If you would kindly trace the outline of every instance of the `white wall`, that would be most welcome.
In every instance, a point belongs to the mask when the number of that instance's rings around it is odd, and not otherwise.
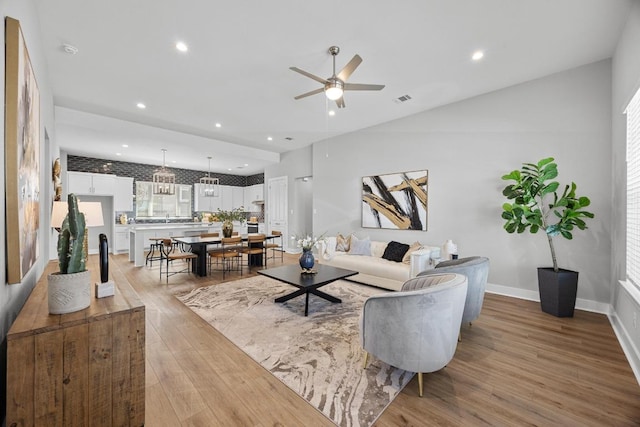
[[[268,195],[268,187],[269,179],[284,176],[288,176],[288,202],[289,210],[287,219],[289,234],[297,232],[311,231],[306,222],[305,223],[308,212],[296,212],[298,197],[295,192],[300,188],[296,185],[296,179],[303,177],[312,175],[312,150],[311,146],[281,154],[280,163],[275,165],[266,167],[264,172],[265,186],[265,200],[269,200]],[[295,252],[296,248],[291,241],[290,236],[284,236],[283,243],[286,250]],[[268,222],[268,213],[264,213],[267,215],[264,222]]]
[[[640,56],[637,51],[640,44],[640,2],[635,2],[628,17],[628,21],[622,34],[612,61],[612,189],[612,249],[611,266],[612,274],[610,278],[613,287],[611,319],[623,347],[634,369],[637,378],[640,378],[640,333],[635,325],[634,317],[640,314],[639,294],[632,295],[617,281],[626,279],[626,164],[626,118],[623,113],[625,107],[640,86]]]
[[[0,5],[0,14],[3,18],[8,16],[19,20],[28,50],[40,92],[41,143],[39,156],[41,176],[40,181],[40,227],[38,236],[40,251],[37,263],[26,275],[20,284],[6,285],[6,270],[5,249],[0,258],[0,340],[4,342],[9,329],[43,271],[45,265],[48,261],[48,251],[51,232],[49,221],[53,191],[51,178],[52,159],[58,156],[59,150],[55,141],[55,133],[53,109],[53,101],[41,40],[35,6],[33,0],[1,0]],[[2,345],[0,353],[0,364],[2,371],[0,378],[0,419],[4,419],[6,380],[6,345]],[[0,229],[0,238],[8,245],[15,245],[17,242],[7,242],[5,229],[3,225]],[[4,225],[5,197],[0,199],[0,211]],[[0,71],[1,81],[4,82],[5,64],[3,58],[0,62]],[[3,20],[0,38],[4,47],[5,32]],[[0,164],[5,165],[4,146],[0,153]],[[44,141],[45,129],[49,136],[50,146],[46,147]],[[4,171],[0,176],[0,187],[5,188]],[[4,83],[0,87],[0,99],[4,99]],[[0,116],[4,118],[4,101],[0,105]],[[4,120],[0,120],[1,135],[4,135]]]
[[[461,256],[484,255],[491,259],[490,283],[509,287],[512,294],[537,298],[537,267],[552,265],[545,234],[510,235],[502,229],[501,206],[505,199],[500,193],[505,184],[500,177],[526,162],[534,162],[551,155],[558,161],[561,182],[573,180],[578,184],[578,194],[590,197],[596,219],[589,222],[589,232],[577,233],[572,242],[557,239],[556,246],[560,267],[580,271],[579,305],[602,309],[609,301],[610,268],[611,168],[611,86],[610,61],[606,60],[498,91],[315,144],[313,158],[315,220],[314,231],[351,232],[374,239],[440,245],[447,239],[454,239]],[[409,171],[421,169],[429,170],[428,200],[428,232],[361,229],[361,176]]]

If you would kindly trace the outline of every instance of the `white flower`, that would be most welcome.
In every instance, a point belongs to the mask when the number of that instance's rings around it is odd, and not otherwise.
[[[309,235],[302,236],[295,235],[291,237],[296,241],[297,246],[305,250],[310,250],[317,246],[319,242],[324,241],[324,234],[318,237],[314,237]]]

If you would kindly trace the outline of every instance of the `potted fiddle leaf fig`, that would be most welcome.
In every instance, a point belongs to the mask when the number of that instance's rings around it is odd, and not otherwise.
[[[86,269],[87,253],[85,242],[86,226],[84,214],[79,211],[77,198],[75,194],[68,194],[68,213],[64,220],[59,234],[57,247],[60,272],[48,275],[48,305],[50,314],[63,314],[81,310],[89,306],[91,300],[90,283],[91,277],[90,272]]]
[[[523,163],[522,168],[502,176],[502,180],[514,182],[505,187],[502,194],[512,201],[503,204],[502,218],[506,221],[503,228],[509,233],[522,233],[527,229],[534,234],[541,230],[546,234],[551,254],[553,267],[538,267],[538,281],[542,311],[560,317],[572,317],[575,305],[578,279],[578,272],[562,269],[558,267],[553,238],[560,236],[572,240],[574,231],[587,229],[585,218],[594,218],[594,214],[583,209],[590,205],[590,199],[584,196],[580,197],[576,195],[576,184],[565,185],[563,191],[559,193],[560,184],[554,179],[558,176],[557,165],[551,156],[534,163]]]

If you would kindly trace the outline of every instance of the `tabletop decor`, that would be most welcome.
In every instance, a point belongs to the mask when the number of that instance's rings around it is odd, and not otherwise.
[[[223,210],[219,208],[215,214],[212,214],[213,218],[212,217],[213,221],[219,221],[223,222],[222,227],[222,232],[224,237],[231,237],[233,232],[233,221],[238,221],[242,222],[246,220],[245,215],[244,207],[240,206],[231,210]]]
[[[315,261],[312,251],[321,241],[325,241],[323,235],[315,237],[309,235],[303,236],[299,236],[295,235],[291,237],[296,241],[297,247],[302,248],[302,253],[299,259],[299,263],[304,273],[312,273],[312,271]]]
[[[68,195],[68,212],[61,226],[57,247],[59,266],[59,272],[48,275],[48,305],[50,314],[63,314],[81,310],[88,307],[91,301],[90,286],[91,273],[86,269],[87,251],[85,244],[86,225],[84,213],[80,212],[76,195],[72,193]]]

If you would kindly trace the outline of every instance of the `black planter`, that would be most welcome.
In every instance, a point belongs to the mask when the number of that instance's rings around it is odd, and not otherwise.
[[[557,273],[550,267],[546,268],[538,268],[538,273],[539,291],[542,311],[549,314],[559,317],[573,317],[576,298],[578,278],[578,272],[563,269],[559,269]]]

